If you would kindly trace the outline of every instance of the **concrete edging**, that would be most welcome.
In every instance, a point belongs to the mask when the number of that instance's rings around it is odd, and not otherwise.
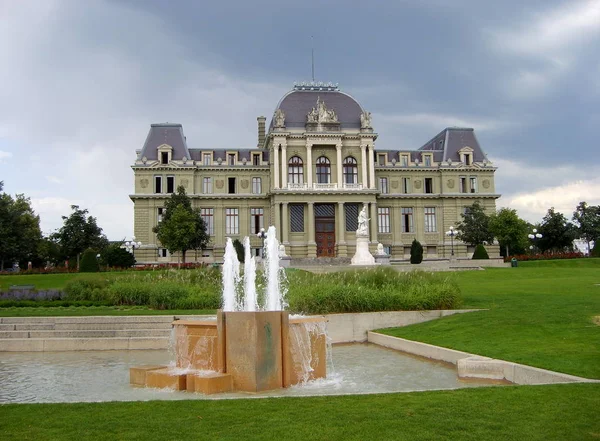
[[[594,380],[507,361],[495,359],[446,348],[368,331],[368,341],[381,346],[419,356],[450,363],[456,365],[458,376],[462,378],[478,378],[485,379],[506,380],[516,384],[527,385],[580,382],[585,383],[600,383],[600,380]]]

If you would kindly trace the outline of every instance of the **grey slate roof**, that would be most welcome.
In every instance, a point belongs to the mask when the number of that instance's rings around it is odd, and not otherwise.
[[[318,96],[324,102],[327,108],[335,110],[342,130],[351,129],[360,129],[360,116],[363,110],[360,104],[351,96],[338,90],[334,91],[312,90],[292,90],[285,95],[280,101],[274,111],[281,109],[285,115],[285,124],[286,128],[304,128],[307,120],[307,115],[316,105]],[[274,126],[271,118],[270,129]]]
[[[140,158],[145,157],[149,160],[158,160],[157,149],[160,145],[166,144],[173,148],[172,159],[177,160],[181,160],[184,156],[189,159],[191,158],[181,124],[167,123],[151,124],[150,130],[140,154]]]
[[[473,128],[465,128],[451,127],[445,129],[418,149],[421,151],[443,151],[442,161],[449,159],[453,161],[459,161],[460,159],[458,151],[464,147],[471,147],[473,150],[473,158],[474,162],[481,162],[488,159],[480,146],[475,135]],[[434,160],[437,161],[437,153],[434,153]]]

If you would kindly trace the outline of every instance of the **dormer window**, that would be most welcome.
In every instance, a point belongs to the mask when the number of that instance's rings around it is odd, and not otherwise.
[[[252,155],[252,162],[254,166],[259,166],[260,164],[260,154],[256,154],[256,153]]]
[[[228,153],[228,165],[233,166],[234,166],[236,162],[236,158],[234,153],[230,153],[229,155]]]
[[[213,156],[209,153],[203,153],[203,165],[206,166],[210,166],[211,164],[211,156]]]
[[[384,154],[379,154],[378,157],[378,165],[381,166],[385,166],[386,155]]]
[[[471,154],[465,154],[464,157],[464,161],[465,165],[471,165],[472,163],[472,158]]]
[[[465,165],[469,166],[473,164],[473,149],[467,146],[462,148],[458,151],[460,159],[460,162],[464,163]]]
[[[402,154],[401,157],[401,166],[406,167],[408,166],[409,162],[409,155],[407,154]]]
[[[172,159],[172,151],[173,151],[172,147],[166,144],[163,144],[157,148],[157,151],[158,159],[161,165],[168,165]]]
[[[168,164],[169,162],[169,153],[167,152],[161,152],[161,164]]]
[[[428,155],[424,155],[424,166],[427,167],[431,167],[432,165],[432,159],[431,155],[427,154]]]

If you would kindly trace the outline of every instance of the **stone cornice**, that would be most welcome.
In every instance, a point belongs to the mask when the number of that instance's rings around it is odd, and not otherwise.
[[[378,194],[378,198],[385,199],[434,199],[441,198],[480,199],[484,198],[488,199],[492,198],[497,199],[501,197],[501,194],[469,193],[410,193],[406,194],[402,193],[392,193],[382,194]]]
[[[267,199],[269,194],[188,194],[187,196],[193,199],[209,200],[220,199],[232,200],[233,199]],[[129,196],[131,200],[146,199],[167,199],[172,196],[169,194],[130,194]]]
[[[295,195],[333,195],[331,194],[340,195],[366,195],[377,194],[378,190],[374,189],[346,190],[347,189],[341,190],[332,189],[330,190],[316,190],[300,189],[296,190],[284,189],[278,189],[276,190],[271,190],[269,194],[278,195],[282,195],[286,194]]]
[[[223,164],[225,165],[216,165],[204,166],[202,165],[190,166],[183,168],[155,167],[139,166],[130,166],[135,171],[204,171],[225,171],[223,170],[232,171],[269,171],[271,165],[262,165],[258,166],[249,164],[245,165],[238,165],[232,166]]]
[[[419,171],[434,172],[484,172],[488,171],[495,172],[497,169],[497,167],[476,168],[460,168],[443,166],[443,167],[408,166],[381,166],[375,165],[375,171],[386,171],[409,172]]]

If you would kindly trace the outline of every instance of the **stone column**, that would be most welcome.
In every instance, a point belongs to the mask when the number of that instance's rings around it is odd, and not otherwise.
[[[361,150],[361,160],[362,182],[362,188],[367,189],[365,188],[369,188],[368,184],[367,169],[367,161],[366,148],[365,144],[360,146]]]
[[[344,202],[337,202],[338,210],[337,218],[338,222],[336,237],[337,247],[337,257],[347,257],[347,245],[345,239],[345,223]]]
[[[273,148],[273,188],[275,189],[279,189],[279,146],[274,145]]]
[[[378,241],[378,236],[377,213],[377,206],[375,202],[370,203],[370,219],[371,217],[370,223],[371,243],[375,243],[375,245]]]
[[[337,185],[339,189],[342,189],[344,184],[342,170],[342,144],[336,144],[337,162]]]
[[[290,225],[289,220],[289,206],[287,202],[283,202],[282,205],[282,212],[281,233],[282,243],[285,245],[289,245],[288,234]]]
[[[374,146],[369,146],[368,154],[369,158],[370,170],[370,187],[368,188],[375,189],[376,189],[375,174],[375,169],[374,162],[375,164],[374,151]]]
[[[280,210],[280,203],[276,202],[273,207],[274,211],[274,225],[276,229],[278,238],[281,240],[282,235],[281,234]]]
[[[285,189],[287,186],[288,181],[287,174],[287,146],[284,142],[284,144],[282,144],[281,163],[281,188]]]
[[[313,184],[312,177],[312,144],[308,142],[307,141],[306,147],[307,151],[306,168],[307,182],[309,189],[312,189]],[[313,239],[314,241],[314,236]]]
[[[314,202],[308,202],[308,208],[307,212],[308,220],[308,224],[307,257],[312,258],[316,257],[315,227],[314,206]]]

